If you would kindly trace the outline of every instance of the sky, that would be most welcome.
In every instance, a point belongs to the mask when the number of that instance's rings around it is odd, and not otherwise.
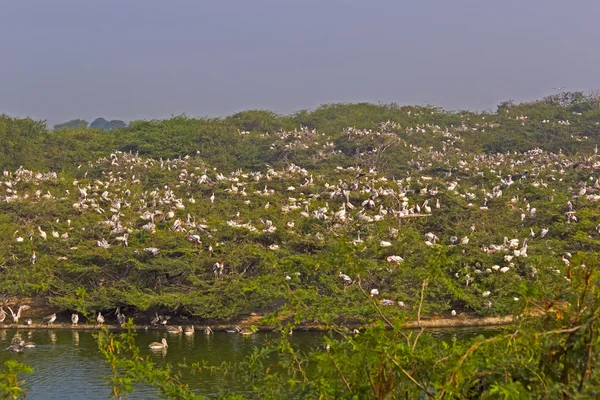
[[[503,100],[530,101],[558,92],[556,88],[586,91],[600,89],[600,54],[598,50],[600,2],[596,0],[404,1],[268,0],[237,1],[129,0],[32,0],[24,1],[0,0],[0,113],[46,120],[50,126],[78,117],[91,121],[97,117],[126,120],[163,118],[184,113],[196,117],[218,117],[249,109],[268,109],[284,114],[335,102],[376,102],[438,106],[448,109],[494,110]]]

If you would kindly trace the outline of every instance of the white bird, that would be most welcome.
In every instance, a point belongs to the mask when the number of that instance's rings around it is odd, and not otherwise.
[[[390,255],[392,256],[388,256],[386,259],[389,263],[396,262],[394,263],[399,263],[405,260],[400,256],[394,255]]]
[[[52,325],[52,323],[56,320],[57,316],[56,313],[54,313],[44,318],[44,323],[45,321],[48,325]]]
[[[78,325],[79,317],[80,316],[76,313],[74,313],[71,315],[71,319],[72,325]]]
[[[455,310],[452,310],[451,313],[452,316],[456,316],[457,314]]]
[[[167,342],[165,338],[164,338],[160,341],[162,342],[153,342],[147,346],[151,349],[166,349],[168,346]]]
[[[47,240],[47,234],[46,232],[42,230],[40,226],[37,227],[37,228],[39,232],[41,237],[45,240]]]
[[[191,234],[190,233],[187,237],[188,240],[194,243],[195,246],[203,244],[199,235]]]
[[[105,319],[99,311],[97,318],[96,319],[99,325],[102,325],[105,321]]]
[[[352,280],[348,275],[344,274],[341,272],[339,272],[339,276],[343,281],[344,285],[344,289],[345,291],[347,287],[352,284]]]
[[[177,220],[175,220],[172,226],[172,231],[178,232],[180,230],[182,221],[181,220],[179,217]]]
[[[210,195],[210,200],[211,204],[214,204],[215,198],[215,196],[213,192],[211,196]]]
[[[372,298],[373,297],[380,295],[379,294],[379,290],[377,288],[373,288],[375,289],[372,289],[370,293]]]
[[[14,323],[18,324],[19,320],[21,316],[21,312],[29,309],[30,307],[27,305],[21,305],[18,309],[16,315],[13,311],[9,306],[8,308],[11,313]]]

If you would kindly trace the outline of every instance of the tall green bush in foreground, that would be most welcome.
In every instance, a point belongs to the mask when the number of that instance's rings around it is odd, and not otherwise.
[[[14,360],[7,360],[2,368],[0,368],[0,397],[3,399],[16,399],[25,397],[26,393],[25,389],[23,387],[25,381],[19,379],[19,374],[32,373],[34,369]]]

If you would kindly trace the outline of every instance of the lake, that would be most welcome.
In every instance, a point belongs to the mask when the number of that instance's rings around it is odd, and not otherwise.
[[[88,400],[105,399],[110,398],[110,388],[107,384],[106,378],[110,371],[99,351],[92,332],[75,330],[3,329],[0,333],[0,364],[9,359],[15,359],[33,368],[35,372],[23,376],[28,399],[80,399],[84,397]],[[169,363],[173,365],[180,363],[189,364],[203,360],[212,365],[240,360],[250,353],[255,346],[260,346],[267,340],[275,338],[280,334],[261,332],[248,336],[218,332],[210,336],[197,331],[195,335],[175,335],[160,331],[149,331],[139,330],[136,339],[138,346],[158,364]],[[208,375],[185,375],[181,378],[195,392],[209,397],[218,393],[216,382]],[[453,338],[464,339],[483,333],[489,335],[499,331],[497,327],[491,330],[476,328],[455,328],[451,330],[427,330],[432,334],[448,340]],[[322,345],[325,332],[315,332],[295,331],[290,340],[301,349],[308,351]],[[18,353],[3,350],[13,342],[15,335],[26,341],[33,341],[37,347]],[[138,385],[129,399],[153,399],[158,398],[156,389],[146,386]],[[166,338],[169,346],[167,351],[152,351],[147,348],[148,344]],[[241,387],[234,382],[228,382],[227,390],[243,393],[247,388]]]

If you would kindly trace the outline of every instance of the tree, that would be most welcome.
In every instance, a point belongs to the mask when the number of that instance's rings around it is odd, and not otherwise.
[[[98,129],[106,131],[109,130],[109,121],[101,117],[98,118],[97,118],[90,124],[90,128],[94,129]]]
[[[123,128],[127,127],[127,123],[121,120],[111,120],[108,124],[108,130]]]
[[[88,127],[88,123],[86,120],[80,119],[75,119],[62,123],[54,125],[54,130],[69,129],[84,129]]]

